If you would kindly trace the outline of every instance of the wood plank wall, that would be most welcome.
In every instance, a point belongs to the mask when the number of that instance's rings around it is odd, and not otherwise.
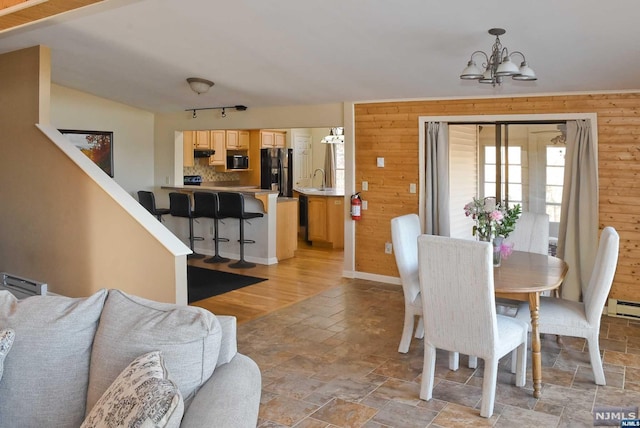
[[[598,115],[598,140],[600,207],[600,228],[609,225],[616,228],[621,237],[618,267],[610,297],[614,298],[640,301],[640,276],[638,272],[640,251],[640,93],[603,94],[426,101],[355,104],[355,128],[356,190],[361,191],[362,181],[369,181],[368,191],[361,192],[362,198],[368,201],[368,210],[364,211],[362,220],[356,223],[355,267],[357,271],[398,277],[394,256],[384,253],[384,242],[391,242],[390,229],[390,218],[408,213],[418,212],[418,194],[409,194],[409,183],[418,183],[418,116],[427,116],[590,113]],[[376,167],[376,157],[385,157],[385,168]]]

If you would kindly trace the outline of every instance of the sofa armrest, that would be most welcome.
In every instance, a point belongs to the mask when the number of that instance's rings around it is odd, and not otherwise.
[[[218,367],[231,361],[231,359],[237,354],[237,321],[235,316],[218,315],[216,316],[221,326],[222,332],[221,341],[221,345],[216,367]]]
[[[199,390],[186,410],[182,421],[181,428],[199,428],[208,426],[222,428],[255,428],[257,424],[261,393],[261,373],[256,363],[250,357],[237,353],[230,362],[215,369],[213,375]]]

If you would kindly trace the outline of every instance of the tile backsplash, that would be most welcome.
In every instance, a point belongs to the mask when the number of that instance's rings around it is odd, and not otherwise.
[[[195,166],[191,167],[183,167],[183,175],[198,175],[202,176],[204,182],[215,182],[238,181],[241,179],[238,173],[230,172],[220,172],[216,171],[215,167],[196,164]]]

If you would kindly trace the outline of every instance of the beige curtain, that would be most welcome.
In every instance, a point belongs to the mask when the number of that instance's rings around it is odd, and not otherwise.
[[[567,121],[567,148],[565,162],[565,171],[563,188],[562,211],[559,228],[558,250],[557,255],[568,263],[569,269],[562,286],[562,297],[574,301],[581,301],[584,290],[589,280],[598,244],[598,182],[597,147],[591,136],[590,120]]]
[[[326,176],[326,187],[331,188],[335,188],[336,166],[336,157],[335,144],[327,143],[325,149],[325,156],[324,169]]]
[[[425,233],[444,236],[450,236],[449,179],[449,157],[448,124],[444,122],[430,122],[426,124],[425,179],[426,204]]]

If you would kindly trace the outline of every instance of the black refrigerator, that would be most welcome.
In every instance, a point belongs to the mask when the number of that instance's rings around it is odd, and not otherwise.
[[[293,161],[293,149],[277,148],[266,148],[261,150],[261,158],[260,162],[261,174],[261,189],[279,190],[279,196],[292,197],[293,179],[292,175],[293,171],[292,165]]]

